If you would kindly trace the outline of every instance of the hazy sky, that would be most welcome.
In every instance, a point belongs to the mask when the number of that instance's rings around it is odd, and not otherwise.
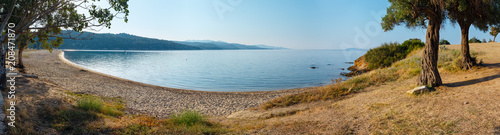
[[[400,43],[410,38],[418,38],[425,40],[425,29],[408,29],[404,26],[398,26],[392,31],[384,32],[380,25],[380,20],[385,14],[389,3],[385,0],[146,0],[129,0],[129,6],[130,14],[128,23],[124,23],[121,19],[114,20],[110,29],[103,29],[98,33],[127,33],[140,36],[161,39],[182,41],[187,40],[217,40],[229,42],[248,44],[262,44],[297,49],[334,49],[357,48],[373,48],[385,42],[396,41]],[[453,44],[460,44],[460,30],[458,26],[452,26],[448,20],[441,31],[441,38],[447,39]],[[470,37],[476,36],[480,39],[486,38],[486,40],[493,39],[490,35],[471,27]]]

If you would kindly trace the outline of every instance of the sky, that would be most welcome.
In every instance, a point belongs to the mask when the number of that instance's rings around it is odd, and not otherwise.
[[[386,42],[397,42],[401,43],[410,38],[418,38],[425,41],[425,29],[420,28],[414,29],[409,29],[404,26],[398,26],[393,31],[384,32],[381,27],[380,22],[390,4],[385,0],[253,0],[129,0],[129,7],[130,12],[128,24],[121,19],[114,19],[110,29],[104,28],[96,33],[126,33],[139,36],[159,39],[180,41],[191,40],[208,40],[221,41],[251,45],[268,45],[293,49],[336,49],[359,48],[368,49],[376,47]],[[446,20],[441,31],[441,39],[445,39],[454,44],[460,44],[460,29],[458,25],[454,26]],[[494,38],[487,32],[483,32],[471,27],[470,38],[475,37],[488,40]]]

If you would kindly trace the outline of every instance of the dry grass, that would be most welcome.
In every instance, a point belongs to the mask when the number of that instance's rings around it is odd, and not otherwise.
[[[266,110],[246,111],[243,116],[247,123],[261,124],[257,127],[247,126],[234,127],[241,128],[242,133],[271,134],[299,134],[303,133],[312,134],[496,134],[500,133],[500,108],[498,102],[500,95],[499,87],[500,75],[499,63],[500,59],[497,55],[500,50],[500,43],[490,44],[472,44],[473,55],[485,62],[485,66],[474,68],[466,71],[462,70],[455,64],[457,59],[460,59],[459,52],[459,46],[447,46],[450,48],[440,51],[440,57],[439,68],[444,85],[439,87],[435,87],[433,92],[417,95],[409,95],[405,92],[415,87],[416,76],[419,72],[413,71],[414,63],[419,68],[419,62],[412,62],[408,59],[419,61],[419,52],[414,52],[413,56],[394,64],[389,68],[365,74],[369,77],[361,77],[350,83],[359,86],[365,84],[377,84],[375,80],[385,80],[376,85],[372,85],[332,100],[324,100],[318,97],[319,101],[302,102],[284,107],[275,106]],[[291,115],[277,117],[254,119],[245,116],[256,116],[273,114],[277,115],[283,110],[297,110],[306,105],[307,109],[299,111]],[[384,76],[384,74],[397,76],[392,78]],[[238,119],[226,123],[238,123]],[[415,75],[409,74],[413,72]]]

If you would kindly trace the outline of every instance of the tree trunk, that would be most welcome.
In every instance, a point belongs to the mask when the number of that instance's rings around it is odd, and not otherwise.
[[[496,41],[495,38],[496,40],[496,35],[495,34],[493,42],[497,42]]]
[[[417,84],[424,85],[429,85],[432,87],[442,85],[442,81],[439,72],[437,68],[438,55],[439,47],[439,33],[440,29],[441,21],[440,17],[437,17],[433,19],[429,19],[428,24],[426,35],[426,41],[421,63],[422,63],[422,68],[421,73],[418,78],[419,83]]]
[[[18,60],[17,67],[21,69],[24,69],[24,65],[22,59],[22,54],[24,50],[24,47],[20,47],[18,51]]]
[[[7,87],[7,81],[6,72],[7,74],[5,57],[7,46],[6,48],[6,44],[2,44],[1,47],[2,45],[0,52],[1,50],[0,61],[0,89],[6,89]]]
[[[472,59],[470,55],[469,48],[469,41],[468,43],[469,35],[469,29],[471,25],[469,24],[463,24],[465,25],[461,25],[461,51],[462,59],[461,68],[466,70],[472,68],[475,64],[475,60]]]

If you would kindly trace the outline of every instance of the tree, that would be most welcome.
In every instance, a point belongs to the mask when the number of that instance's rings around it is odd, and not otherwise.
[[[490,35],[494,36],[493,42],[495,42],[496,37],[498,34],[500,30],[500,28],[498,27],[491,27],[490,31]]]
[[[461,29],[461,49],[462,61],[461,67],[464,69],[468,69],[475,65],[476,63],[475,59],[471,57],[469,49],[469,30],[471,25],[473,25],[477,28],[482,31],[487,31],[488,25],[496,21],[496,14],[500,14],[499,9],[499,0],[446,0],[446,8],[448,15],[448,17],[452,23],[458,23]],[[480,43],[482,41],[476,40]]]
[[[26,45],[33,42],[40,42],[42,46],[50,51],[62,43],[63,39],[61,36],[61,29],[71,29],[80,33],[84,29],[91,29],[101,27],[111,28],[111,21],[119,15],[123,15],[125,22],[127,22],[128,10],[128,0],[107,0],[110,6],[108,7],[102,7],[97,5],[96,0],[89,1],[85,0],[4,0],[0,1],[0,23],[1,21],[0,30],[7,30],[10,34],[2,33],[0,39],[2,56],[0,54],[0,88],[6,88],[6,78],[5,59],[7,50],[10,45],[15,44],[12,39],[20,37],[27,42],[18,42],[21,48]],[[85,13],[78,13],[77,9],[89,12]]]
[[[482,43],[478,38],[474,37],[472,38],[467,42],[470,43]]]
[[[387,10],[387,15],[383,17],[381,25],[385,31],[391,30],[397,25],[405,24],[409,28],[414,28],[418,27],[427,28],[425,46],[422,59],[422,68],[421,73],[418,78],[418,83],[424,85],[429,85],[432,87],[441,85],[442,81],[437,67],[439,44],[439,34],[440,28],[442,23],[445,18],[445,14],[444,9],[445,5],[444,1],[436,0],[389,0],[391,6]],[[427,21],[427,26],[425,25]]]
[[[450,42],[444,39],[441,39],[439,42],[440,45],[450,45]]]

